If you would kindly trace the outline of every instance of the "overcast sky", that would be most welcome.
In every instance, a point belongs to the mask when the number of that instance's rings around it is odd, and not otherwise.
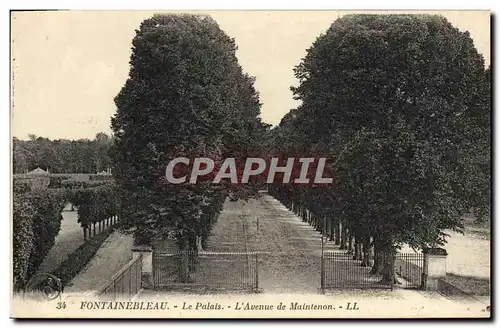
[[[11,129],[12,135],[24,139],[30,134],[56,139],[93,138],[97,132],[110,133],[110,118],[115,112],[114,99],[128,77],[131,42],[141,21],[152,16],[153,12],[139,11],[73,11],[69,12],[22,12],[12,14],[12,87],[13,111]],[[317,36],[326,31],[332,22],[348,12],[319,11],[241,12],[220,11],[209,13],[229,36],[234,37],[239,48],[237,55],[244,71],[256,77],[256,86],[263,104],[261,117],[266,123],[277,124],[286,112],[297,106],[289,89],[290,85],[296,85],[293,70]],[[459,29],[469,31],[477,49],[484,57],[488,65],[490,60],[490,25],[489,12],[456,11],[440,13]]]

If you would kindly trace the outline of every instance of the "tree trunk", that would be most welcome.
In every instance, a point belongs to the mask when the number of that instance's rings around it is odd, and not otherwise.
[[[380,250],[380,246],[376,243],[376,239],[374,237],[374,261],[371,272],[369,273],[373,274],[378,275],[382,273],[383,263],[383,258],[382,254]]]
[[[93,234],[95,237],[96,233],[96,224],[94,221],[93,226]]]
[[[189,282],[189,255],[187,249],[183,249],[180,254],[179,273],[179,282],[184,283],[185,283]]]
[[[340,224],[341,224],[339,219],[338,219],[335,225],[335,245],[340,245]]]
[[[372,269],[370,273],[373,274],[378,275],[382,273],[383,263],[382,248],[380,244],[380,239],[376,236],[375,235],[373,239],[374,257],[374,263],[372,267]]]
[[[387,284],[397,284],[398,282],[396,278],[394,267],[395,262],[396,250],[394,246],[389,244],[387,244],[382,248],[383,252],[382,261],[383,261],[382,276],[380,283]]]
[[[330,235],[328,239],[331,241],[333,241],[333,235],[335,222],[334,222],[333,218],[331,218],[327,220],[330,221],[329,235]]]
[[[384,256],[384,263],[382,271],[382,277],[381,282],[384,283],[392,283],[396,284],[397,282],[395,274],[394,266],[395,258],[395,253],[390,253]]]
[[[370,267],[371,265],[372,260],[371,251],[372,248],[370,244],[370,237],[369,235],[365,235],[364,237],[363,244],[363,257],[362,261],[361,266],[366,267]]]
[[[348,250],[347,254],[349,255],[353,255],[354,254],[353,239],[354,239],[353,236],[352,232],[349,232],[348,239]]]
[[[347,249],[347,228],[345,224],[342,224],[341,227],[341,234],[340,249]]]
[[[84,241],[87,241],[88,237],[87,236],[87,229],[89,229],[85,226],[83,226]]]
[[[362,241],[359,232],[355,231],[354,234],[355,243],[354,247],[355,247],[354,251],[354,255],[353,260],[361,260],[362,258],[362,248],[361,250]]]
[[[188,283],[190,279],[189,278],[189,251],[188,244],[187,240],[182,240],[179,246],[180,252],[179,256],[178,277],[179,282],[184,283]]]
[[[324,228],[323,227],[323,218],[321,216],[317,215],[316,216],[316,231],[323,233]]]
[[[100,234],[102,231],[102,224],[100,220],[98,223],[98,233]]]
[[[198,251],[199,252],[203,252],[202,240],[202,236],[196,236],[196,247]]]

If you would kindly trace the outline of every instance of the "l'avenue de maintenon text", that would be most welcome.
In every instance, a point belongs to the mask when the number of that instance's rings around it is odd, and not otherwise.
[[[276,304],[259,304],[248,302],[236,302],[232,305],[226,305],[216,302],[181,302],[181,304],[171,304],[165,301],[159,302],[133,301],[96,301],[90,302],[82,301],[80,307],[83,310],[192,310],[196,311],[213,310],[259,311],[290,310],[292,311],[311,310],[317,310],[321,311],[328,310],[359,310],[358,302],[346,302],[338,305],[330,304],[319,304],[307,303],[291,302],[287,304],[280,302]]]

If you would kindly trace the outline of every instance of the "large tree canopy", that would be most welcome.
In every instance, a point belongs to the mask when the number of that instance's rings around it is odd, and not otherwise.
[[[127,216],[130,224],[147,237],[174,235],[179,241],[181,248],[191,245],[193,237],[198,235],[210,225],[213,218],[214,208],[220,207],[221,191],[208,183],[174,186],[165,183],[165,169],[170,160],[176,157],[207,157],[218,160],[229,155],[243,154],[256,149],[255,143],[262,128],[259,118],[260,104],[251,77],[243,73],[235,55],[236,49],[234,41],[223,32],[212,18],[198,15],[156,15],[142,23],[133,41],[130,76],[115,100],[117,109],[112,125],[116,141],[113,150],[114,174],[118,182],[127,194],[129,206]]]
[[[292,92],[303,103],[283,120],[275,136],[276,140],[288,140],[288,148],[314,148],[330,157],[331,168],[336,174],[334,197],[337,209],[331,214],[341,217],[350,230],[373,237],[375,244],[389,251],[405,243],[417,248],[444,244],[445,229],[461,230],[461,215],[474,208],[480,213],[489,208],[490,116],[490,91],[489,74],[468,33],[454,28],[444,17],[425,15],[348,15],[334,22],[328,30],[315,41],[294,72],[300,83]]]

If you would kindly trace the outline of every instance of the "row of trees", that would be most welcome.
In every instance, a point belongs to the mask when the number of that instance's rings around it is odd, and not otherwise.
[[[433,247],[444,244],[447,229],[460,231],[463,227],[461,217],[472,210],[479,218],[488,215],[490,206],[490,68],[485,70],[483,58],[475,48],[468,32],[461,32],[440,16],[416,15],[355,15],[344,17],[333,23],[326,33],[317,38],[305,57],[294,71],[301,85],[292,89],[296,99],[302,100],[301,105],[287,114],[269,136],[268,149],[276,154],[328,156],[329,170],[336,176],[331,188],[307,189],[289,185],[271,186],[271,192],[322,230],[338,236],[351,236],[337,241],[347,248],[347,240],[354,238],[356,257],[360,258],[362,249],[368,257],[373,246],[376,254],[388,254],[382,263],[375,261],[374,272],[382,272],[385,282],[394,279],[393,264],[395,252],[403,243],[415,248]]]
[[[282,157],[327,157],[328,171],[334,172],[334,182],[330,187],[305,188],[292,185],[272,185],[270,190],[279,199],[332,236],[344,237],[344,245],[353,240],[358,257],[374,248],[376,254],[390,254],[374,264],[374,272],[383,271],[384,281],[394,279],[392,262],[396,251],[403,243],[418,248],[444,244],[445,229],[461,230],[460,216],[473,209],[479,217],[488,214],[490,193],[490,75],[467,32],[460,32],[442,17],[413,15],[358,15],[342,17],[316,40],[294,72],[301,85],[291,89],[302,104],[285,116],[278,127],[272,130],[258,119],[261,105],[253,85],[255,80],[243,72],[236,58],[236,45],[210,17],[196,15],[156,15],[141,24],[133,41],[129,78],[115,100],[117,111],[112,120],[114,140],[110,153],[116,186],[106,182],[84,190],[72,183],[59,182],[63,190],[70,190],[84,228],[119,213],[125,228],[134,227],[136,244],[148,244],[154,239],[176,238],[180,250],[198,250],[206,239],[228,193],[244,198],[254,195],[256,186],[223,184],[219,185],[203,182],[192,185],[172,185],[165,182],[165,166],[175,157],[208,157],[218,161],[228,157],[245,158],[255,154]],[[15,201],[15,228],[33,237],[33,228],[22,228],[30,206]],[[89,154],[88,172],[99,166]],[[188,279],[187,260],[181,278]],[[24,169],[24,165],[18,159],[15,165]],[[34,251],[32,242],[26,252]]]
[[[110,158],[108,152],[112,142],[112,138],[104,133],[98,133],[93,140],[86,139],[74,140],[59,139],[55,140],[30,135],[28,140],[21,140],[17,138],[13,138],[13,170],[15,174],[25,173],[34,169],[40,167],[53,173],[94,173],[106,170],[110,167]]]
[[[61,227],[62,212],[68,203],[76,205],[78,213],[78,221],[83,228],[85,240],[101,232],[104,228],[116,223],[119,216],[119,194],[113,181],[72,181],[66,183],[58,181],[63,177],[52,177],[48,187],[41,187],[27,179],[14,179],[13,186],[13,268],[14,290],[21,290],[36,271],[54,244]]]
[[[135,227],[135,242],[141,244],[148,244],[154,239],[176,238],[180,250],[197,250],[204,243],[231,186],[217,186],[208,182],[191,185],[173,185],[165,183],[165,167],[174,157],[208,157],[218,161],[227,157],[245,156],[257,150],[258,143],[267,126],[259,121],[260,107],[258,96],[253,86],[254,79],[243,72],[236,58],[236,43],[224,33],[212,18],[198,15],[156,15],[141,24],[133,41],[130,75],[124,86],[115,99],[117,111],[111,122],[115,140],[112,152],[113,174],[127,201],[123,209],[124,226]],[[251,195],[255,190],[248,188],[231,190],[242,198]]]

